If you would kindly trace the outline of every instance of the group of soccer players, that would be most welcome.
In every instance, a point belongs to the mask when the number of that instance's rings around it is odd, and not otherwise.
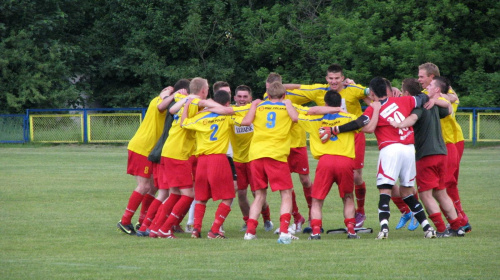
[[[174,233],[183,231],[179,224],[187,215],[192,238],[200,238],[207,200],[220,201],[210,228],[207,232],[207,238],[225,238],[223,224],[231,209],[236,192],[244,222],[245,240],[257,239],[258,217],[262,214],[266,232],[273,229],[267,197],[267,189],[280,192],[281,201],[278,243],[287,244],[298,238],[294,234],[301,231],[311,233],[309,240],[320,239],[322,230],[322,205],[333,184],[337,184],[339,193],[344,205],[344,221],[348,238],[357,239],[356,229],[361,228],[366,218],[364,207],[366,188],[362,175],[364,161],[365,139],[364,132],[375,133],[380,151],[376,184],[380,194],[378,209],[381,229],[376,239],[388,238],[389,204],[391,198],[403,214],[396,229],[403,227],[411,219],[409,229],[414,230],[420,222],[426,238],[457,236],[464,236],[471,228],[460,202],[457,185],[459,164],[463,150],[463,136],[455,117],[458,99],[434,64],[428,63],[419,66],[419,79],[406,79],[403,83],[402,95],[383,78],[373,78],[368,89],[345,78],[341,65],[331,64],[326,73],[327,84],[302,85],[296,84],[283,84],[279,74],[271,73],[266,81],[266,92],[263,99],[252,100],[251,88],[243,85],[236,88],[234,98],[236,105],[230,105],[231,91],[228,83],[215,82],[213,99],[207,99],[209,86],[206,79],[181,80],[173,87],[167,87],[150,102],[146,115],[138,130],[129,143],[127,173],[136,176],[138,185],[130,197],[125,211],[117,227],[125,233],[151,237],[176,238]],[[298,210],[290,172],[298,173],[309,210],[309,227],[302,229],[305,219]],[[306,130],[309,134],[311,153],[318,161],[314,183],[310,181],[306,142]],[[430,225],[414,188],[415,178],[421,199],[436,229]],[[151,154],[155,145],[161,149],[161,159],[151,163]],[[138,224],[134,226],[130,220],[142,203]],[[250,205],[246,196],[249,184],[255,198]],[[370,105],[363,114],[360,99]],[[311,101],[319,105],[314,107],[301,106]],[[445,225],[441,215],[442,210],[450,226]]]

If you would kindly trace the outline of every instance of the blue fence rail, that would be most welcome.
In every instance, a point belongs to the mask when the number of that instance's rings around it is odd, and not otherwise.
[[[92,109],[28,109],[24,115],[20,114],[15,115],[11,114],[0,115],[0,143],[26,143],[31,141],[32,137],[30,129],[33,125],[30,121],[30,117],[46,114],[61,114],[62,117],[65,114],[73,114],[78,115],[82,125],[81,129],[83,136],[80,142],[89,143],[89,114],[106,113],[140,112],[144,118],[147,108],[94,108]],[[491,112],[492,117],[488,124],[495,124],[491,129],[497,131],[497,126],[500,127],[500,108],[488,107],[460,107],[458,110],[459,113],[472,113],[470,128],[463,129],[471,132],[472,140],[465,135],[464,136],[475,145],[479,141],[500,141],[500,137],[486,140],[481,136],[486,128],[480,127],[479,124],[482,115],[489,114],[486,112]],[[64,141],[44,141],[47,142],[66,142]],[[100,141],[102,142],[114,142],[112,141]]]

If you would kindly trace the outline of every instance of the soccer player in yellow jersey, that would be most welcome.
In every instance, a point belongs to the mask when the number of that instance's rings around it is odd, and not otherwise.
[[[167,87],[156,97],[152,99],[149,105],[144,119],[133,137],[130,141],[128,147],[128,160],[127,173],[136,177],[137,182],[137,186],[130,197],[125,211],[121,219],[117,225],[118,229],[127,234],[133,235],[135,232],[134,226],[132,225],[131,220],[135,212],[149,191],[149,196],[153,198],[157,188],[154,185],[152,176],[153,172],[153,164],[147,158],[156,143],[162,132],[166,115],[166,109],[173,99],[171,95],[173,91],[173,87]]]
[[[250,215],[247,224],[247,229],[244,240],[256,239],[256,228],[258,224],[257,220],[267,195],[268,182],[272,191],[280,191],[281,196],[280,223],[280,236],[277,243],[284,244],[291,244],[292,237],[288,230],[291,216],[293,183],[288,169],[287,158],[290,151],[290,140],[289,133],[292,123],[297,121],[298,113],[294,108],[290,100],[284,100],[286,91],[282,84],[278,82],[273,82],[268,89],[269,100],[262,102],[259,100],[254,101],[245,117],[239,125],[248,125],[253,124],[254,128],[254,134],[250,145],[249,156],[251,171],[253,177],[255,192],[255,198],[250,208]]]
[[[329,127],[344,124],[357,119],[356,115],[340,112],[336,114],[316,115],[305,115],[301,113],[299,116],[299,123],[310,135],[310,140],[311,152],[315,159],[319,159],[316,171],[315,180],[312,187],[311,194],[312,198],[311,217],[311,223],[312,233],[309,239],[314,240],[321,238],[320,234],[322,225],[322,209],[324,201],[330,190],[333,183],[337,183],[339,194],[342,199],[344,206],[344,222],[348,231],[348,238],[359,238],[354,229],[355,225],[355,207],[353,195],[354,187],[354,160],[355,154],[354,143],[355,135],[354,131],[330,137],[324,145],[317,132],[322,127]],[[341,95],[335,91],[329,90],[325,95],[324,99],[327,106],[338,107],[341,105]]]
[[[328,67],[326,77],[327,84],[299,85],[301,84],[284,84],[288,90],[293,89],[300,89],[294,94],[300,94],[319,105],[324,105],[324,95],[329,89],[337,91],[342,97],[342,102],[341,107],[346,111],[359,117],[363,113],[361,107],[360,100],[364,100],[368,104],[370,103],[369,94],[369,90],[361,85],[344,85],[345,78],[343,74],[343,70],[341,66],[337,64],[333,64]],[[354,174],[355,192],[357,204],[356,215],[356,227],[361,227],[366,219],[364,207],[366,190],[366,186],[362,176],[362,169],[364,165],[364,160],[366,140],[363,132],[356,133],[355,149],[356,153],[355,162]]]
[[[158,210],[162,204],[168,197],[168,190],[163,185],[163,173],[158,170],[162,170],[161,163],[161,152],[165,142],[168,137],[169,131],[173,121],[173,115],[168,111],[167,114],[162,134],[155,145],[148,157],[149,160],[153,162],[153,174],[155,185],[159,188],[156,196],[150,204],[144,219],[140,224],[140,228],[136,230],[136,235],[140,237],[149,237],[149,228],[155,217],[158,212]],[[187,79],[180,79],[175,83],[172,95],[179,93],[187,95],[190,81]],[[141,217],[142,215],[142,207],[144,207],[144,199],[141,209]],[[173,106],[175,104],[171,103],[169,107]]]
[[[302,185],[305,198],[309,209],[311,206],[311,182],[309,174],[309,166],[307,149],[306,144],[306,134],[304,129],[297,123],[293,123],[290,132],[291,144],[290,149],[290,153],[287,160],[289,166],[290,172],[299,174],[299,178]],[[296,200],[295,191],[292,191],[292,215],[294,219],[294,223],[289,230],[292,234],[302,231],[302,226],[305,221],[304,217],[300,214]],[[299,94],[294,94],[293,90],[286,92],[285,99],[291,100],[293,104],[302,105],[310,101]],[[266,90],[272,82],[278,82],[282,83],[282,76],[274,72],[269,74],[266,80]],[[264,100],[268,99],[267,92],[264,95]],[[279,227],[274,233],[279,233]]]
[[[230,135],[231,142],[233,146],[234,159],[234,163],[237,175],[237,192],[239,205],[243,216],[244,224],[241,231],[246,231],[250,208],[250,204],[248,200],[247,193],[248,186],[252,185],[251,180],[252,176],[250,171],[249,158],[248,154],[253,133],[253,125],[247,126],[243,126],[233,125]],[[245,85],[240,85],[235,90],[234,100],[236,104],[232,107],[236,110],[240,107],[248,105],[252,102],[252,92],[251,88]],[[274,226],[271,220],[270,209],[267,200],[264,204],[261,212],[264,223],[264,227],[265,231],[272,231]],[[251,188],[252,194],[255,192],[251,186]]]
[[[166,142],[162,151],[162,159],[164,178],[164,184],[169,190],[169,196],[162,206],[162,215],[155,219],[155,223],[150,226],[150,237],[175,238],[172,229],[187,212],[194,198],[193,182],[195,141],[194,131],[183,129],[180,124],[180,118],[183,110],[180,110],[175,117]],[[175,98],[177,102],[184,102],[188,99],[195,97],[190,104],[188,108],[188,117],[192,117],[199,111],[198,103],[207,97],[209,88],[207,80],[202,78],[197,77],[192,79],[189,86],[190,96],[176,95]],[[169,111],[175,112],[174,106]]]
[[[191,118],[187,118],[188,113],[189,101],[184,107],[181,122],[183,128],[196,131],[196,142],[197,144],[195,153],[198,158],[197,169],[195,180],[195,200],[194,223],[193,227],[192,238],[201,238],[201,233],[202,221],[205,213],[207,200],[211,198],[215,201],[222,200],[215,214],[215,219],[207,236],[210,239],[225,239],[224,234],[219,230],[231,210],[231,204],[235,195],[233,182],[231,172],[231,167],[227,159],[226,154],[229,144],[229,133],[233,121],[231,116],[221,115],[204,110]],[[225,106],[229,106],[230,98],[229,93],[223,90],[219,90],[214,95],[214,101]]]
[[[446,186],[447,193],[453,201],[455,209],[462,218],[463,228],[465,232],[471,232],[471,227],[469,220],[462,207],[458,187],[459,168],[464,149],[464,139],[461,127],[456,120],[456,116],[455,114],[458,107],[459,101],[458,97],[451,87],[447,93],[443,93],[440,95],[452,104],[453,113],[445,118],[441,119],[441,127],[444,139],[447,149],[447,159],[448,171],[446,179]],[[424,89],[426,89],[434,78],[435,77],[440,77],[440,72],[438,66],[432,63],[428,62],[419,66],[418,80]],[[424,93],[428,94],[427,90],[424,90]]]

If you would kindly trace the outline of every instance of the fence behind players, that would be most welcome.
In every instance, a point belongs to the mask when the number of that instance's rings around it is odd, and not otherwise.
[[[35,109],[27,110],[25,115],[0,115],[0,143],[24,143],[28,142],[49,143],[125,143],[130,140],[141,123],[147,108],[123,108],[117,109],[99,108],[97,109]],[[500,142],[500,108],[483,108],[463,107],[457,112],[456,118],[462,129],[466,141],[475,144],[479,142],[496,141]],[[367,141],[375,141],[374,134],[367,134]]]

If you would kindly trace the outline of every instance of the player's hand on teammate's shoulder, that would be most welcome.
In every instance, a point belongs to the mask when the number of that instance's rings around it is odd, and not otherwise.
[[[378,101],[372,101],[370,104],[371,107],[375,110],[379,110],[381,107],[381,103]]]
[[[182,88],[183,89],[180,89],[174,93],[179,93],[183,95],[188,95],[188,93],[186,89]]]
[[[251,104],[252,106],[256,106],[262,102],[262,100],[260,99],[257,99],[253,100]]]
[[[356,85],[355,84],[354,80],[347,78],[346,78],[343,83],[344,86],[352,85]]]
[[[429,99],[429,101],[424,104],[424,108],[428,110],[432,108],[435,104],[435,100],[431,99]]]
[[[396,120],[390,120],[390,125],[394,127],[395,128],[401,128],[401,124],[400,123],[395,121]]]

